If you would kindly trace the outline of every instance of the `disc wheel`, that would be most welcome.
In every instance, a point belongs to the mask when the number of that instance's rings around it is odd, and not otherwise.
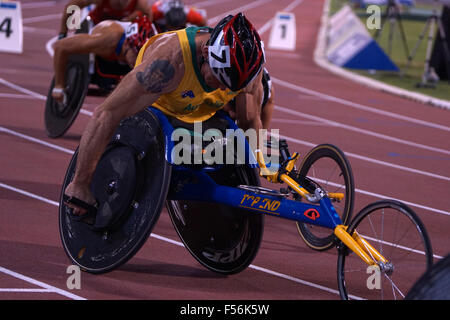
[[[392,200],[384,200],[370,204],[361,210],[348,227],[347,231],[352,235],[356,229],[357,233],[371,244],[388,262],[379,264],[379,269],[368,269],[368,265],[359,257],[344,246],[339,250],[338,263],[338,281],[339,291],[342,299],[371,299],[382,300],[403,299],[414,284],[432,265],[433,257],[431,244],[425,228],[421,221],[414,211],[403,203]]]
[[[175,229],[185,246],[194,258],[209,270],[222,274],[235,274],[245,269],[253,260],[257,253],[263,235],[263,215],[214,203],[169,200],[167,204],[168,211]],[[224,168],[215,173],[209,173],[216,183],[235,187],[239,185],[259,185],[259,179],[254,170],[244,166],[224,166]]]
[[[332,199],[332,203],[336,211],[339,215],[344,225],[347,225],[350,220],[353,208],[354,198],[354,184],[352,171],[349,162],[342,151],[335,146],[328,144],[323,144],[317,146],[306,155],[303,160],[295,180],[310,193],[314,194],[314,190],[318,187],[328,193],[343,193],[344,198],[339,201]],[[310,248],[320,251],[327,250],[334,246],[336,237],[334,236],[333,231],[327,228],[312,225],[307,223],[297,222],[297,230],[304,241]],[[305,201],[299,195],[296,200]]]
[[[146,118],[133,127],[141,126],[147,129],[139,136],[140,140],[148,137],[155,137],[146,149],[146,154],[142,159],[133,147],[120,144],[111,143],[102,156],[96,168],[91,185],[91,192],[97,200],[99,209],[96,216],[94,225],[76,221],[70,216],[70,210],[63,201],[63,194],[68,184],[72,181],[75,174],[78,150],[74,154],[66,173],[62,188],[59,209],[59,230],[64,250],[71,261],[85,271],[92,273],[103,273],[113,270],[127,261],[140,249],[147,240],[158,219],[165,202],[170,182],[171,168],[165,159],[164,139],[156,118],[147,113]],[[102,221],[103,215],[116,211],[111,224],[97,228],[98,220]],[[134,124],[135,116],[122,122]],[[119,131],[123,137],[126,132]]]
[[[66,72],[66,84],[65,91],[67,95],[67,103],[64,105],[55,101],[52,96],[52,91],[56,80],[52,80],[47,98],[45,113],[45,126],[47,135],[52,138],[57,138],[63,135],[70,127],[76,118],[83,104],[85,96],[87,95],[88,87],[90,79],[87,63],[88,56],[80,56],[73,58],[68,62]]]

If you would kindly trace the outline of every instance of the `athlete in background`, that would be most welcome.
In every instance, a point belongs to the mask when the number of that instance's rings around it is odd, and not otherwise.
[[[205,10],[197,9],[193,7],[187,8],[181,0],[168,0],[166,1],[156,1],[151,7],[151,18],[157,27],[159,32],[171,31],[185,28],[189,25],[202,26],[206,26],[206,14]]]
[[[146,16],[139,16],[132,22],[123,22],[112,20],[103,21],[94,27],[91,34],[80,33],[57,41],[54,46],[54,60],[55,84],[52,95],[55,100],[65,105],[66,95],[63,88],[65,87],[65,74],[68,58],[70,54],[84,54],[93,53],[97,56],[109,61],[116,61],[122,64],[127,64],[132,69],[134,65],[139,51],[148,39],[157,33],[155,26],[149,20]]]

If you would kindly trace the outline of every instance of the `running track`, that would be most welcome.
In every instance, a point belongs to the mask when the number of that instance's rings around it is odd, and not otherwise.
[[[84,109],[69,132],[62,139],[52,140],[46,136],[43,121],[45,98],[52,75],[52,61],[46,49],[46,43],[54,36],[65,1],[22,1],[24,22],[24,51],[22,55],[0,53],[0,299],[273,299],[277,300],[338,299],[336,275],[336,251],[317,253],[306,247],[297,234],[295,224],[289,221],[267,217],[263,242],[259,252],[251,267],[239,274],[227,277],[217,275],[201,267],[181,245],[165,209],[155,228],[152,236],[135,257],[119,269],[107,274],[98,276],[82,273],[82,290],[69,290],[66,286],[66,269],[70,263],[62,248],[58,233],[57,203],[66,167],[92,111],[102,98],[88,96]],[[276,87],[276,109],[272,126],[288,139],[291,149],[304,154],[318,143],[333,143],[345,151],[351,163],[355,177],[357,192],[355,213],[369,203],[384,198],[396,198],[408,203],[421,217],[430,235],[436,259],[449,254],[450,203],[450,112],[375,91],[333,75],[315,65],[312,58],[323,7],[322,0],[252,0],[245,2],[234,0],[221,1],[213,0],[195,3],[207,10],[210,23],[214,25],[223,14],[244,10],[268,44],[270,20],[276,11],[289,10],[295,13],[297,24],[297,50],[292,53],[267,50],[268,66]]]

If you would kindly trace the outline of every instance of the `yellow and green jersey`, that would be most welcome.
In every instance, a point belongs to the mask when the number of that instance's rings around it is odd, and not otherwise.
[[[167,32],[177,34],[183,55],[185,73],[179,85],[174,91],[161,95],[157,101],[152,106],[158,108],[165,114],[176,118],[182,121],[190,123],[198,121],[205,121],[211,117],[237,95],[240,91],[223,90],[210,88],[205,82],[200,72],[200,67],[197,61],[197,56],[195,40],[196,33],[207,28],[191,27],[182,30]],[[154,36],[144,45],[140,51],[136,61],[136,66],[142,63],[143,56],[146,49],[163,33]]]

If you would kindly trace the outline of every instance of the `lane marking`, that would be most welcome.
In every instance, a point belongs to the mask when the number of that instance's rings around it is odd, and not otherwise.
[[[396,200],[402,202],[407,205],[422,209],[428,211],[430,211],[445,215],[450,216],[450,212],[433,208],[431,207],[418,204],[392,197],[380,194],[367,191],[361,189],[355,188],[355,192],[363,194],[368,196],[377,198],[382,199],[389,199]],[[314,181],[315,180],[320,183],[327,184],[336,187],[342,187],[342,185],[334,183],[330,181],[326,181],[322,179],[314,177]]]
[[[52,293],[54,292],[48,289],[35,289],[17,288],[0,288],[0,294],[1,292],[12,293],[10,292],[17,293]]]
[[[37,195],[11,186],[0,182],[0,188],[3,188],[20,194],[37,200],[47,203],[54,206],[59,206],[59,203]]]
[[[380,160],[378,160],[364,156],[349,152],[344,152],[347,156],[375,164],[392,168],[429,177],[437,179],[446,181],[450,181],[450,177],[448,177],[424,171],[403,166],[395,164]],[[298,139],[289,137],[288,136],[280,135],[280,138],[286,139],[287,141],[306,146],[313,148],[318,145],[317,144]]]
[[[44,1],[40,2],[26,3],[21,4],[22,9],[32,9],[46,7],[52,7],[56,5],[57,4],[56,1]]]
[[[26,140],[45,146],[53,149],[67,153],[73,155],[74,151],[68,149],[39,139],[11,130],[4,127],[0,126],[0,132],[6,133]]]
[[[207,25],[214,25],[227,15],[233,14],[233,15],[239,12],[243,12],[254,8],[262,5],[268,2],[270,2],[273,0],[258,0],[249,3],[245,5],[226,12],[214,17],[207,20]]]
[[[287,82],[271,76],[272,81],[282,86],[290,89],[295,91],[319,97],[325,100],[337,103],[361,110],[405,121],[422,125],[428,127],[445,131],[450,132],[450,127],[433,123],[427,121],[421,120],[387,111],[381,110],[361,104],[353,102],[326,94],[310,89],[305,88],[298,85]]]
[[[304,0],[295,0],[292,2],[287,6],[281,10],[278,11],[288,12],[292,11],[294,8],[304,2]],[[272,27],[274,20],[274,18],[272,18],[267,22],[262,26],[262,27],[258,29],[258,34],[259,32],[260,36],[266,32]]]
[[[42,288],[46,290],[48,290],[48,292],[56,293],[58,294],[74,300],[87,300],[87,299],[58,288],[47,284],[43,282],[36,280],[32,278],[18,273],[0,266],[0,272],[1,272],[10,276],[21,280],[32,284]]]
[[[31,17],[22,19],[23,23],[23,24],[30,23],[34,23],[38,22],[47,21],[54,19],[61,19],[62,15],[61,13],[56,13],[54,14],[50,14],[39,16]]]
[[[46,97],[40,94],[27,89],[23,87],[17,85],[2,78],[0,78],[0,84],[2,84],[10,88],[15,90],[29,95],[41,100],[46,100]]]
[[[417,148],[426,150],[445,154],[450,155],[450,150],[447,150],[413,142],[406,140],[367,130],[330,120],[320,117],[297,111],[293,109],[283,107],[276,105],[275,109],[289,114],[294,115],[311,120],[316,120],[316,121],[328,124],[332,126],[356,132],[381,139],[390,141],[410,146]]]

